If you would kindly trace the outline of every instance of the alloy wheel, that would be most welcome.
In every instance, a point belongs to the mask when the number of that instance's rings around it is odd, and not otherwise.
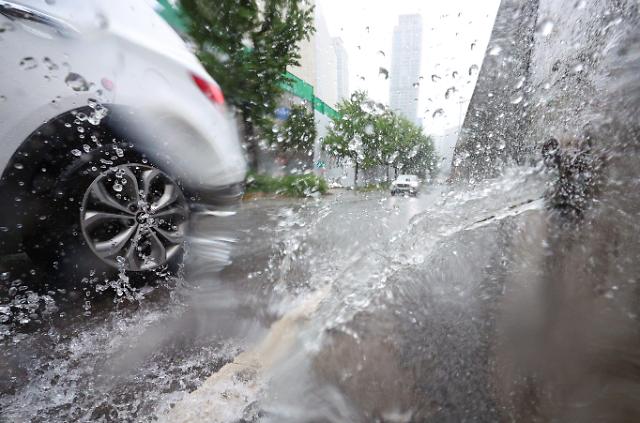
[[[151,270],[167,263],[183,248],[186,227],[188,220],[188,207],[182,191],[176,182],[157,168],[141,164],[127,164],[114,167],[100,175],[91,183],[84,196],[80,219],[82,232],[85,240],[95,255],[110,266],[120,269],[135,271]]]

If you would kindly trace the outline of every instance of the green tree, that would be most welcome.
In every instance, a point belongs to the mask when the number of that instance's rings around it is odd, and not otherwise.
[[[313,24],[313,6],[304,0],[181,0],[180,4],[187,18],[188,31],[198,50],[198,56],[208,71],[221,86],[229,103],[235,106],[243,119],[252,168],[256,166],[256,151],[258,143],[257,130],[270,131],[272,124],[272,115],[283,92],[282,85],[287,81],[285,73],[288,66],[299,65],[300,55],[299,43],[303,40],[308,39],[315,30]]]
[[[375,140],[375,122],[376,116],[374,112],[377,107],[368,97],[365,91],[356,91],[349,100],[344,100],[337,105],[337,111],[341,118],[334,121],[323,141],[323,148],[336,157],[350,160],[355,166],[355,181],[357,182],[359,170],[369,168],[379,163],[378,150]]]
[[[435,173],[437,161],[434,147],[432,139],[424,134],[420,128],[404,117],[395,115],[394,138],[386,147],[392,151],[391,156],[393,159],[388,162],[397,172],[402,171],[403,173],[416,174],[425,177],[429,174],[433,176]]]
[[[314,114],[309,108],[304,105],[293,105],[290,109],[290,115],[280,127],[274,126],[272,131],[268,132],[270,144],[282,152],[290,152],[303,153],[307,154],[313,150],[315,140],[317,135],[316,124]]]
[[[344,101],[338,105],[338,111],[341,115],[342,119],[335,121],[324,140],[324,149],[336,157],[349,159],[355,166],[357,183],[358,169],[365,169],[377,166],[389,166],[394,168],[396,172],[411,173],[425,177],[427,173],[434,174],[437,162],[434,147],[431,138],[423,134],[422,129],[403,117],[393,112],[389,108],[375,103],[368,99],[366,92],[359,92],[353,94],[350,100]]]

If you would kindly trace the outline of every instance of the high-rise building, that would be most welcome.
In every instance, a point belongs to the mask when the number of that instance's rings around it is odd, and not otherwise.
[[[390,87],[390,105],[392,109],[403,115],[414,123],[419,124],[417,112],[422,43],[422,17],[416,13],[411,15],[400,15],[398,25],[394,28],[391,60]]]
[[[349,96],[349,81],[348,60],[348,56],[345,48],[342,39],[338,37],[334,37],[332,40],[337,60],[337,89],[338,101],[341,101]]]

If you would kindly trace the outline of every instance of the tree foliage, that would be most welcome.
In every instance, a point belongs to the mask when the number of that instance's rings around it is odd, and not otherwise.
[[[317,134],[316,125],[314,114],[306,105],[298,104],[291,107],[289,116],[282,125],[273,127],[273,130],[269,132],[269,140],[270,144],[282,152],[287,152],[308,153],[312,151]]]
[[[351,160],[357,169],[366,169],[378,166],[389,166],[406,173],[411,173],[424,176],[435,172],[437,162],[432,139],[423,134],[421,129],[405,118],[395,113],[385,106],[369,99],[366,92],[358,91],[353,94],[350,99],[341,102],[337,109],[342,118],[335,121],[324,140],[323,147],[331,154],[339,158]]]
[[[304,0],[181,0],[181,6],[187,18],[189,33],[196,45],[199,57],[209,73],[215,78],[225,93],[227,101],[238,108],[247,126],[247,132],[252,135],[256,126],[264,131],[271,128],[271,117],[283,92],[282,86],[286,81],[285,73],[288,66],[300,65],[300,41],[309,38],[314,31],[313,20],[313,6]]]

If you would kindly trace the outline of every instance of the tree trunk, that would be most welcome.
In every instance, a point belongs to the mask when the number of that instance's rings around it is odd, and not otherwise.
[[[355,167],[354,184],[354,188],[357,188],[358,169],[358,164],[359,163],[355,162]]]
[[[246,149],[248,157],[248,166],[251,171],[257,171],[258,167],[258,142],[256,134],[255,127],[251,118],[247,110],[244,107],[241,112],[245,131],[244,136],[246,145]]]

